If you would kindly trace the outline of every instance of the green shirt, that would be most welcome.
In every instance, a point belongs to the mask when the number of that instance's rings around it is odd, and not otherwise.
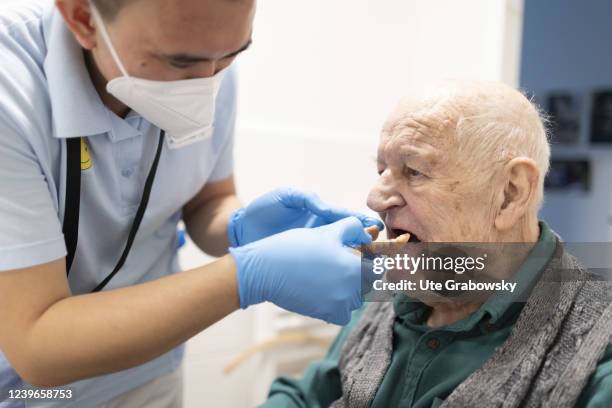
[[[431,328],[425,325],[430,308],[422,303],[410,301],[404,296],[397,296],[394,301],[394,308],[397,316],[393,328],[393,354],[391,362],[372,404],[372,408],[400,407],[437,408],[451,392],[473,372],[484,364],[508,337],[524,305],[519,299],[526,299],[525,294],[530,292],[553,253],[556,243],[556,238],[548,226],[540,222],[540,239],[512,280],[518,284],[514,292],[499,292],[486,301],[478,310],[461,320],[446,326]],[[327,407],[342,395],[341,382],[338,367],[338,361],[343,343],[361,315],[361,310],[354,312],[352,321],[342,329],[332,345],[325,359],[310,365],[301,379],[279,378],[272,384],[268,399],[262,406],[267,408],[286,407]],[[612,344],[607,349],[595,372],[582,392],[577,407],[608,408],[612,406]]]

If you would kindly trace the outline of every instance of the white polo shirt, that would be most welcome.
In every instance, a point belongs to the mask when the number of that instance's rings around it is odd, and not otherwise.
[[[155,154],[160,130],[133,111],[122,119],[106,108],[96,92],[84,63],[83,52],[66,27],[52,1],[21,0],[0,5],[0,272],[49,262],[64,257],[66,252],[62,230],[66,180],[66,138],[87,137],[89,161],[82,165],[79,241],[69,280],[72,294],[88,293],[111,272],[120,256],[142,195],[144,184]],[[173,151],[164,146],[148,206],[127,261],[105,290],[137,284],[177,272],[176,231],[182,208],[207,182],[221,180],[233,175],[232,151],[236,101],[234,73],[230,70],[220,90],[215,117],[215,129],[213,138]],[[178,367],[183,354],[180,347],[140,367],[71,384],[76,399],[70,402],[47,403],[44,407],[93,407]],[[3,400],[5,389],[18,387],[21,381],[0,352],[0,406],[14,406]]]

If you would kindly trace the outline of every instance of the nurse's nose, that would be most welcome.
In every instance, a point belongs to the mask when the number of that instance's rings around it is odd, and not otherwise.
[[[213,76],[231,64],[224,61],[211,61],[205,63],[199,64],[198,68],[191,71],[186,79],[208,78]]]
[[[214,61],[210,61],[212,62],[208,62],[197,64],[197,68],[194,68],[189,71],[188,72],[185,79],[193,79],[208,78],[213,76],[216,72],[216,65]]]
[[[370,209],[379,213],[383,213],[395,207],[401,207],[406,204],[403,198],[396,188],[395,183],[392,179],[390,174],[388,174],[386,170],[379,178],[369,193],[367,200],[367,204]]]

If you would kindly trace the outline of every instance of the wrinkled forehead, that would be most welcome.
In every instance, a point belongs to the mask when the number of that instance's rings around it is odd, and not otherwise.
[[[418,163],[425,167],[430,169],[443,163],[444,158],[452,154],[455,148],[452,121],[446,116],[438,114],[430,114],[403,109],[394,111],[386,122],[381,133],[378,149],[378,160],[390,165],[411,162]]]

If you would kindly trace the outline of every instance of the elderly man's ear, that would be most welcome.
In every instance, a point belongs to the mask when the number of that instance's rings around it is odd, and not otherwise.
[[[495,226],[498,231],[507,231],[515,227],[523,219],[531,216],[530,212],[535,208],[535,201],[540,175],[536,163],[531,159],[523,157],[513,158],[504,168],[502,178],[504,184],[503,190],[499,191],[499,205],[495,221]]]

